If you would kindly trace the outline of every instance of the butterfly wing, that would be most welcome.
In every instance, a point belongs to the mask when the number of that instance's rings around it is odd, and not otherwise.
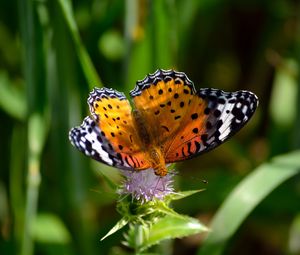
[[[206,107],[196,107],[192,108],[186,113],[191,118],[182,127],[175,138],[170,144],[166,153],[166,162],[169,163],[189,159],[213,149],[225,141],[241,129],[249,120],[257,108],[258,102],[256,95],[248,91],[241,91],[230,93],[214,89],[200,89],[196,94],[193,101],[202,102],[202,105],[206,105]]]
[[[257,97],[251,92],[243,91],[232,93],[227,93],[220,90],[208,89],[203,89],[196,91],[193,84],[184,73],[171,70],[167,71],[162,70],[158,70],[153,74],[146,76],[144,80],[138,81],[135,89],[130,94],[133,98],[134,104],[138,111],[142,114],[145,121],[151,128],[149,131],[155,139],[154,143],[162,148],[164,153],[166,163],[171,163],[191,158],[199,154],[213,149],[235,133],[247,122],[254,112],[257,106]]]
[[[96,88],[90,93],[88,100],[89,108],[93,116],[85,118],[81,126],[71,129],[69,137],[73,145],[85,154],[99,161],[121,169],[129,169],[142,170],[150,167],[147,161],[144,154],[140,149],[140,141],[134,129],[130,105],[124,94],[111,89],[103,88],[100,89]]]
[[[153,143],[157,145],[164,145],[174,138],[174,137],[178,132],[184,121],[187,110],[192,101],[195,90],[192,82],[188,79],[184,73],[178,72],[172,70],[166,71],[162,70],[158,70],[154,73],[147,76],[142,80],[137,82],[136,87],[130,93],[134,103],[135,107],[141,114],[147,127],[149,127],[149,132],[153,138]]]

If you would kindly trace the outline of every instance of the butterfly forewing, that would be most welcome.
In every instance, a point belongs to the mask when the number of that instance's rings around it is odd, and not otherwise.
[[[191,81],[187,78],[185,74],[180,72],[159,70],[151,75],[146,76],[144,80],[138,82],[134,90],[132,90],[130,94],[133,98],[134,106],[142,115],[145,125],[152,138],[152,144],[159,146],[163,146],[171,142],[186,121],[186,117],[189,110],[193,105],[193,95],[195,91],[194,87]]]

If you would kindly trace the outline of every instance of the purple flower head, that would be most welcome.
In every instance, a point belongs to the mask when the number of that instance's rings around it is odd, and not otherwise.
[[[122,172],[126,178],[123,183],[122,187],[119,191],[119,194],[130,195],[135,199],[143,203],[150,201],[154,199],[159,199],[161,200],[167,195],[174,193],[173,180],[174,172],[168,174],[162,177],[155,175],[153,169],[148,169],[143,171],[122,171]]]

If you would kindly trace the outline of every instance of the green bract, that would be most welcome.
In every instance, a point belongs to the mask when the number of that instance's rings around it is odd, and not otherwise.
[[[175,200],[181,199],[201,191],[203,190],[197,190],[193,191],[188,191],[175,193],[167,195],[163,200],[156,199],[143,203],[137,200],[133,200],[131,196],[122,196],[117,205],[117,210],[122,216],[121,220],[100,240],[102,240],[111,235],[125,226],[128,225],[129,229],[126,235],[124,244],[133,249],[138,253],[143,251],[151,246],[160,242],[163,240],[174,238],[178,238],[198,233],[207,232],[209,229],[196,219],[183,215],[177,213],[169,206],[172,201]]]

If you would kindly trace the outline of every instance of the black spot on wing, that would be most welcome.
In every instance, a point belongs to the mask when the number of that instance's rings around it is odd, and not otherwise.
[[[258,99],[254,93],[247,91],[240,91],[227,93],[221,90],[213,89],[207,88],[209,89],[201,89],[195,94],[206,101],[207,106],[202,114],[205,114],[207,119],[204,123],[204,127],[198,127],[194,126],[191,131],[195,140],[186,141],[186,142],[173,150],[180,150],[177,161],[188,159],[209,151],[213,149],[227,140],[242,128],[247,123],[254,113],[258,104]],[[197,113],[191,113],[190,118],[190,122],[198,118]],[[170,158],[174,160],[176,152],[170,152]],[[168,161],[168,154],[166,157],[166,162],[171,163],[175,161]],[[188,151],[188,155],[185,148],[194,148],[189,150]],[[190,146],[189,142],[193,142]]]
[[[186,75],[185,73],[172,70],[166,70],[158,69],[157,71],[152,74],[148,74],[143,80],[137,81],[136,85],[134,89],[130,91],[130,96],[133,97],[140,95],[142,91],[148,88],[152,85],[156,85],[159,81],[163,81],[167,84],[169,82],[173,80],[176,85],[185,84],[183,85],[188,87],[184,90],[184,93],[189,93],[194,94],[196,91],[192,82]],[[159,96],[165,92],[161,89],[159,89],[158,92]],[[168,92],[172,92],[172,88],[168,88]]]
[[[94,88],[90,93],[87,101],[90,109],[91,113],[94,113],[94,102],[98,101],[98,102],[102,100],[103,99],[113,98],[117,98],[120,100],[127,100],[125,95],[124,94],[124,93],[116,91],[116,90],[108,88]],[[107,106],[111,109],[112,109],[112,106],[110,105]],[[106,106],[102,109],[106,110]]]
[[[83,122],[79,127],[72,128],[69,133],[69,139],[74,147],[75,147],[80,151],[86,155],[98,161],[106,164],[112,166],[122,169],[128,170],[132,170],[131,166],[126,165],[122,158],[119,157],[118,154],[106,138],[104,132],[100,130],[99,126],[95,123],[98,116],[94,115],[91,117],[86,117]],[[119,145],[119,149],[123,146]]]

